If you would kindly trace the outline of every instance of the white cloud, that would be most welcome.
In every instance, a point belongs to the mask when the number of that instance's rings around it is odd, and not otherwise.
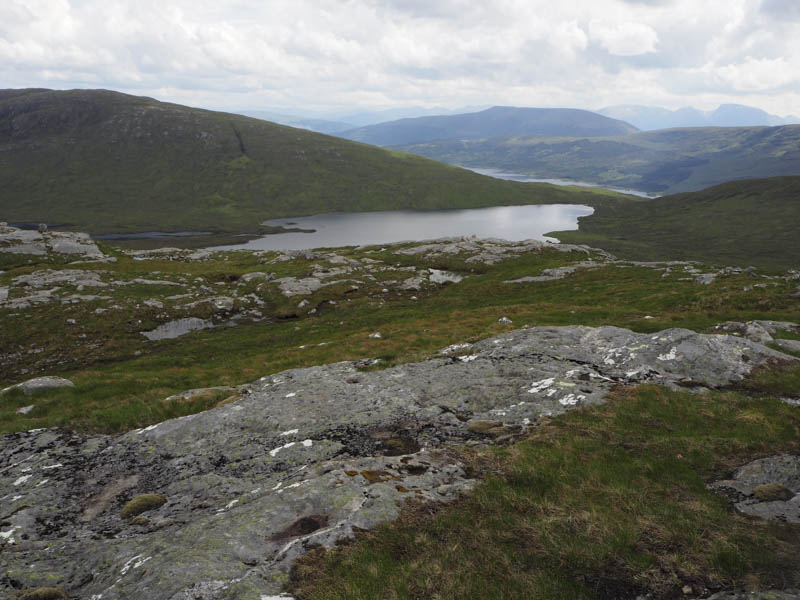
[[[655,52],[658,41],[658,35],[655,30],[646,24],[631,22],[626,22],[615,24],[599,21],[592,21],[589,26],[590,38],[596,41],[612,54],[619,56],[632,56]]]
[[[777,16],[794,15],[791,0],[589,0],[553,3],[549,0],[345,0],[267,0],[260,2],[229,0],[0,0],[0,79],[7,87],[104,87],[197,105],[225,108],[304,108],[407,105],[448,106],[491,104],[563,105],[592,108],[615,103],[651,103],[674,107],[712,98],[735,102],[744,94],[772,112],[798,112],[795,73],[800,73],[800,23]]]

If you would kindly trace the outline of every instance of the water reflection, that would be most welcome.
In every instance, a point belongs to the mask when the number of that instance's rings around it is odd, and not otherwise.
[[[286,233],[265,236],[240,245],[222,246],[215,249],[292,250],[319,247],[332,247],[414,241],[443,237],[472,235],[518,241],[528,239],[546,239],[545,232],[577,229],[577,217],[590,215],[594,211],[590,206],[554,204],[549,205],[507,206],[478,209],[466,209],[439,211],[388,211],[353,213],[330,213],[306,217],[297,217],[266,221],[264,225],[314,229],[313,233]]]

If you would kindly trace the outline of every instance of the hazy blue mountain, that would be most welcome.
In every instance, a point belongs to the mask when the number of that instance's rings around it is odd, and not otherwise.
[[[584,110],[572,109],[502,107],[497,106],[480,112],[443,116],[420,117],[387,122],[342,132],[340,136],[353,140],[381,146],[394,146],[428,142],[438,140],[456,140],[489,138],[508,135],[529,135],[579,137],[616,136],[637,132],[636,128],[627,123]]]
[[[674,111],[658,107],[635,105],[621,105],[604,108],[595,112],[609,117],[626,121],[643,130],[653,130],[684,127],[724,126],[729,127],[758,126],[774,126],[800,123],[800,118],[794,116],[782,117],[770,114],[761,109],[737,104],[723,104],[713,111],[702,111],[692,107],[685,107]]]

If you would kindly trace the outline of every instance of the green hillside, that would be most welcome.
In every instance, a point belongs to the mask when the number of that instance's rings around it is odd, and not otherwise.
[[[658,198],[649,202],[619,206],[607,205],[598,207],[593,215],[579,219],[579,231],[558,232],[554,235],[564,242],[588,244],[606,249],[623,257],[644,260],[667,259],[697,260],[712,263],[744,266],[753,265],[768,268],[800,268],[800,177],[778,177],[764,180],[735,181],[701,191]]]
[[[97,233],[144,231],[209,230],[220,232],[255,232],[264,219],[329,212],[395,209],[437,209],[562,202],[583,204],[598,196],[547,186],[500,181],[422,158],[237,115],[196,109],[103,90],[0,90],[0,221],[67,222],[72,228]]]
[[[450,163],[472,167],[489,167],[536,177],[575,180],[658,193],[676,193],[699,190],[734,179],[760,178],[787,175],[800,175],[800,125],[776,127],[710,127],[660,130],[615,137],[547,138],[518,135],[479,140],[452,140],[403,146],[403,150]]]

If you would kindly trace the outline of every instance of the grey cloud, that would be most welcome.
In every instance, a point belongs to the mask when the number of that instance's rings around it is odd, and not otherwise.
[[[800,20],[800,3],[796,0],[763,0],[761,7],[761,12],[775,18],[784,19],[796,19]]]

